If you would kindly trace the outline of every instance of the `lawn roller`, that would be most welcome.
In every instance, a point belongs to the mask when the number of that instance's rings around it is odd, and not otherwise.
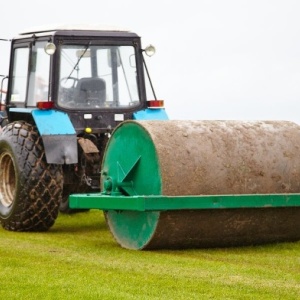
[[[286,121],[170,121],[125,121],[115,129],[106,147],[101,170],[101,193],[75,194],[70,196],[70,207],[76,209],[100,209],[104,211],[106,222],[115,239],[122,247],[130,249],[175,249],[242,246],[268,243],[298,241],[300,237],[300,128],[297,124]]]

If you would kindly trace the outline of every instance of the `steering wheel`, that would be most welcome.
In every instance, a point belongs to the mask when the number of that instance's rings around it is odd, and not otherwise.
[[[79,79],[75,77],[63,77],[62,79],[61,77],[60,84],[63,88],[68,89],[75,88]]]
[[[64,103],[66,105],[68,102],[68,106],[73,106],[72,102],[74,101],[74,93],[78,80],[76,77],[72,77],[68,76],[70,77],[64,77],[60,79],[60,87],[61,85],[60,92],[60,101]]]

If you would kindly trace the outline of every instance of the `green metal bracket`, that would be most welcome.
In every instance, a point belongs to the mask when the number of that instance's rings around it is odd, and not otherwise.
[[[89,209],[112,210],[148,211],[184,210],[193,209],[223,209],[246,208],[288,207],[296,207],[300,206],[300,194],[260,194],[220,195],[210,195],[188,196],[165,196],[161,195],[153,196],[124,196],[106,195],[99,193],[93,194],[76,194],[70,195],[70,207],[74,209]]]
[[[120,192],[122,191],[130,195],[136,195],[137,193],[134,188],[134,184],[133,183],[134,181],[132,177],[134,176],[135,169],[136,169],[140,160],[141,156],[139,156],[132,164],[131,168],[126,172],[125,172],[123,167],[121,163],[118,161],[116,162],[117,168],[117,179],[108,176],[108,174],[104,173],[105,179],[103,184],[104,188],[104,190],[102,194],[107,195],[113,195],[117,196],[124,195]]]

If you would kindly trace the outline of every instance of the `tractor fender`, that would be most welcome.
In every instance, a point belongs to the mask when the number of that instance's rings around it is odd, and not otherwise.
[[[69,117],[66,113],[58,111],[52,110],[32,110],[32,115],[35,122],[40,135],[41,135],[44,145],[47,163],[52,164],[74,164],[78,162],[77,137],[76,132],[71,122]]]
[[[169,119],[165,109],[161,108],[157,109],[149,109],[149,108],[144,110],[136,112],[133,115],[133,119],[136,120],[167,120]]]

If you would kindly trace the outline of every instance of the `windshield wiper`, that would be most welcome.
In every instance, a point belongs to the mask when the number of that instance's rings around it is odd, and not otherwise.
[[[83,56],[84,56],[88,49],[91,44],[91,40],[86,46],[83,52],[79,58],[77,62],[73,68],[71,72],[67,78],[68,79],[70,78],[73,73],[76,69],[79,64],[79,63],[81,60]]]

